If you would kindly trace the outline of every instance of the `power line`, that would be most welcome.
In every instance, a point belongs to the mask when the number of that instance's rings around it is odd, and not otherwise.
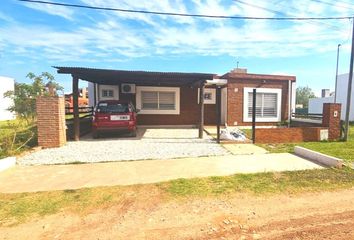
[[[273,13],[284,16],[287,16],[294,17],[294,15],[290,15],[286,13],[285,13],[275,10],[267,8],[257,5],[253,4],[240,0],[233,0],[236,2],[249,6],[256,8]],[[327,23],[323,23],[325,24],[329,27],[337,31],[342,32],[342,31],[343,30],[338,27]],[[317,26],[319,23],[313,20],[309,20],[312,24]]]
[[[17,1],[32,3],[45,4],[50,5],[70,7],[81,8],[91,9],[95,10],[112,11],[121,12],[136,13],[143,14],[162,15],[182,17],[210,18],[219,19],[231,19],[266,20],[280,20],[295,21],[318,20],[331,20],[350,19],[354,17],[350,16],[330,17],[261,17],[239,16],[215,15],[193,14],[184,13],[164,12],[153,11],[141,10],[137,10],[117,8],[107,7],[101,7],[85,5],[54,2],[31,0],[19,0]]]

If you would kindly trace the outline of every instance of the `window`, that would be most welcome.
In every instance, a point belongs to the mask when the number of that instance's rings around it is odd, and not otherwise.
[[[113,90],[107,90],[103,89],[102,92],[102,97],[114,97],[114,95]]]
[[[281,101],[281,89],[276,89],[258,88],[256,95],[256,121],[263,122],[275,122],[280,121]],[[248,122],[252,121],[252,116],[253,94],[253,88],[244,88],[244,122]]]
[[[179,88],[161,87],[137,87],[137,93],[136,97],[137,107],[141,111],[138,113],[145,114],[179,114]]]
[[[104,113],[127,113],[133,111],[128,109],[132,109],[131,108],[128,103],[104,102],[102,102],[98,104],[97,108],[97,112]]]

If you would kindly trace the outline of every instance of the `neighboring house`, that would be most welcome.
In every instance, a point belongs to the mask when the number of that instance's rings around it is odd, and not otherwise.
[[[15,118],[15,114],[11,113],[13,112],[8,111],[8,109],[13,103],[13,102],[10,98],[6,98],[4,97],[4,93],[11,90],[12,91],[14,90],[15,82],[13,78],[6,77],[0,76],[0,121],[7,120],[11,120]]]
[[[78,100],[80,108],[81,107],[87,107],[89,104],[89,98],[88,89],[86,88],[82,88],[80,89],[79,90],[79,96]],[[73,94],[71,93],[69,94],[65,94],[65,106],[68,107],[73,107]]]
[[[192,73],[178,73],[131,71],[57,67],[59,73],[70,73],[79,75],[81,79],[89,81],[88,89],[90,106],[94,106],[99,100],[118,99],[131,100],[139,111],[138,124],[143,125],[196,125],[200,122],[199,85],[195,85],[197,80],[227,79],[227,84],[222,87],[221,104],[222,123],[231,126],[250,126],[252,120],[251,116],[252,110],[252,88],[257,88],[256,120],[259,126],[275,125],[280,122],[288,120],[295,109],[295,86],[296,76],[248,74],[246,69],[235,69],[221,76],[214,74]],[[205,87],[204,96],[204,124],[216,124],[216,90],[214,86],[210,85]],[[106,79],[111,85],[99,84]],[[102,80],[99,79],[98,75],[102,75]],[[183,84],[190,81],[189,85]]]
[[[348,84],[349,74],[340,74],[339,76],[338,74],[337,85],[337,93],[335,94],[330,94],[328,89],[323,89],[322,92],[321,98],[315,98],[309,99],[309,111],[307,112],[311,113],[322,114],[322,111],[323,103],[334,103],[336,97],[336,103],[340,103],[341,105],[341,120],[345,120],[346,110],[346,106],[348,90]],[[351,104],[349,120],[354,122],[354,84],[352,88],[351,99]]]

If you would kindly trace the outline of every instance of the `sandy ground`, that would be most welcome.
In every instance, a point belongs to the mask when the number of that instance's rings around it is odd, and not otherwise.
[[[247,194],[216,198],[169,199],[171,200],[161,199],[158,189],[149,189],[149,194],[142,196],[132,193],[130,197],[124,198],[121,203],[109,208],[103,208],[80,215],[64,212],[25,223],[17,226],[0,228],[0,239],[112,239],[219,239],[348,239],[354,239],[354,189],[333,192],[311,193],[296,195],[282,195],[257,197]]]

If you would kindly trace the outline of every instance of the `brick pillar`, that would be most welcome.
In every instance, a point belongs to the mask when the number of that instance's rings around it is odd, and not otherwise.
[[[46,148],[50,148],[63,146],[66,142],[66,136],[65,113],[65,104],[64,97],[50,96],[41,96],[36,99],[37,122],[38,136],[38,142],[39,146]]]
[[[341,104],[335,103],[324,103],[323,106],[323,115],[322,126],[328,128],[328,140],[339,140],[340,136],[341,128],[340,129],[341,109]]]

